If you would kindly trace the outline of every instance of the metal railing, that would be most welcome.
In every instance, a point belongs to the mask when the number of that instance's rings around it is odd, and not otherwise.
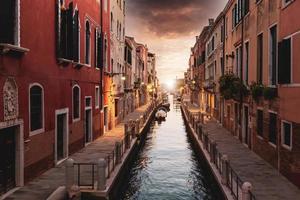
[[[122,163],[122,160],[126,152],[131,148],[133,139],[140,133],[140,128],[146,123],[157,104],[157,102],[152,102],[148,107],[140,118],[135,121],[132,120],[124,125],[124,129],[125,133],[123,138],[115,143],[115,146],[112,151],[106,153],[103,160],[104,164],[98,161],[98,163],[82,163],[84,162],[77,163],[70,159],[66,162],[68,166],[66,170],[67,186],[70,187],[74,184],[85,189],[90,189],[92,190],[101,188],[103,187],[99,187],[100,182],[103,185],[100,179],[104,178],[104,187],[106,183],[106,179],[110,178],[111,175],[115,169],[118,164]],[[103,176],[100,175],[102,170]]]
[[[209,138],[208,134],[203,132],[203,118],[202,113],[189,112],[187,104],[182,104],[182,107],[187,119],[197,136],[198,141],[202,143],[204,149],[208,154],[211,162],[217,169],[222,178],[222,179],[226,180],[223,184],[227,186],[231,192],[232,196],[237,200],[242,200],[243,190],[243,184],[247,182],[241,181],[241,179],[231,166],[229,160],[226,160],[227,156],[221,153],[218,148],[216,142]],[[257,200],[250,188],[247,192],[248,198],[250,200]]]

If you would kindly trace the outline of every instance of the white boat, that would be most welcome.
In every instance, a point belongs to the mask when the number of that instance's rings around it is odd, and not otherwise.
[[[156,119],[159,120],[165,120],[165,119],[167,116],[167,112],[163,110],[158,110],[155,115]]]

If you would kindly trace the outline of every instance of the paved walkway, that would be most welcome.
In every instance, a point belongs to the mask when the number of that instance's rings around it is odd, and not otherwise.
[[[274,168],[269,164],[252,151],[242,144],[238,139],[231,135],[229,131],[228,131],[215,121],[206,119],[203,126],[203,132],[208,133],[208,137],[216,142],[219,151],[222,155],[226,154],[229,158],[231,166],[241,179],[242,181],[246,181],[252,183],[253,187],[253,193],[257,200],[300,200],[300,190]],[[194,105],[189,105],[188,109],[192,112],[200,112],[199,108],[197,109]]]
[[[134,120],[139,119],[142,114],[146,111],[150,104],[148,104],[138,108],[132,113],[125,117],[124,121],[116,126],[115,128],[110,131],[105,133],[105,135],[94,141],[90,144],[78,152],[70,156],[74,161],[78,163],[82,162],[87,163],[91,162],[92,163],[96,162],[100,158],[104,158],[115,149],[115,142],[123,140],[124,136],[124,123],[130,119]],[[7,197],[6,200],[45,200],[53,192],[60,186],[65,186],[65,161],[63,163],[49,170],[43,174],[39,177],[30,182]]]

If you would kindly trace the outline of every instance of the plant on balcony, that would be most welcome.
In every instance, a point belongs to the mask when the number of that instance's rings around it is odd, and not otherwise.
[[[250,84],[251,95],[253,99],[257,102],[259,99],[259,98],[263,96],[264,90],[264,86],[255,82],[252,82],[251,86]]]
[[[241,79],[233,74],[227,74],[220,77],[219,82],[220,87],[219,88],[221,94],[224,98],[228,100],[229,99],[239,100],[242,96],[246,96],[249,95],[249,92],[246,86],[242,83]]]
[[[278,88],[266,87],[265,87],[263,91],[263,93],[264,99],[269,100],[273,100],[278,96],[277,89]]]

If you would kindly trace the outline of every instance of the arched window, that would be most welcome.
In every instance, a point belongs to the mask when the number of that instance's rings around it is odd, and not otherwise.
[[[72,90],[72,102],[73,106],[72,104],[73,110],[73,120],[79,120],[80,118],[80,87],[77,85],[75,85]]]
[[[90,25],[89,21],[86,21],[86,29],[85,33],[86,31],[85,46],[85,62],[86,64],[90,64],[90,40],[91,34]]]
[[[37,84],[34,84],[30,85],[29,91],[30,117],[30,130],[31,134],[35,134],[43,132],[44,124],[44,104],[43,99],[44,101],[43,93],[43,89],[41,85],[36,83]]]
[[[113,13],[111,11],[111,18],[110,21],[111,19],[110,27],[111,25],[110,30],[113,31]]]

